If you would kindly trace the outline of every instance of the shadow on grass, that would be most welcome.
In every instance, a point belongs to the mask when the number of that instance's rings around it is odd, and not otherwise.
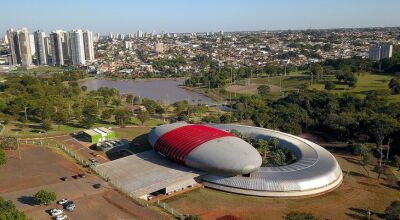
[[[38,205],[38,204],[33,196],[22,196],[17,199],[17,200],[22,203],[25,204],[33,206]]]
[[[350,171],[349,174],[353,176],[362,177],[368,177],[365,175],[357,172],[351,171]]]
[[[392,184],[379,183],[382,185],[389,188],[397,190],[400,190],[400,186],[390,185]]]

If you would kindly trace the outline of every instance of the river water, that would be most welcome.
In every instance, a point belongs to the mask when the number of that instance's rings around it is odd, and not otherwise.
[[[167,104],[171,104],[177,101],[188,100],[190,104],[215,104],[216,102],[210,98],[204,95],[179,87],[179,85],[183,85],[184,79],[171,80],[173,79],[159,80],[120,80],[104,79],[90,78],[82,81],[78,84],[81,86],[86,85],[89,91],[96,90],[101,87],[106,87],[118,89],[121,94],[132,94],[141,98],[147,98]]]

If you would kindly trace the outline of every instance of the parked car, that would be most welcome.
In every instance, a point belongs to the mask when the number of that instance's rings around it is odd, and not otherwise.
[[[63,181],[65,181],[69,178],[67,177],[62,177],[60,179]]]
[[[50,212],[51,216],[58,216],[62,214],[63,212],[63,210],[59,209],[51,209]]]
[[[59,215],[55,217],[55,220],[64,220],[68,218],[67,215]]]
[[[96,158],[89,158],[89,161],[93,163],[97,163],[98,162]]]
[[[65,208],[65,209],[69,211],[73,211],[75,209],[76,205],[73,203],[69,203],[63,207]]]
[[[68,202],[69,200],[65,198],[64,199],[58,200],[57,203],[58,204],[62,205]]]
[[[71,176],[75,179],[79,179],[80,178],[79,174]]]
[[[95,189],[99,189],[101,186],[101,184],[99,183],[95,183],[97,184],[93,184],[93,186]]]

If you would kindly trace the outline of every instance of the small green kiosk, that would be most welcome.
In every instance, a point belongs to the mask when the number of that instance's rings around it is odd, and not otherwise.
[[[103,127],[99,128],[96,128],[83,131],[84,135],[87,137],[88,141],[92,143],[96,143],[108,140],[114,140],[116,139],[116,135],[114,131],[108,129]]]

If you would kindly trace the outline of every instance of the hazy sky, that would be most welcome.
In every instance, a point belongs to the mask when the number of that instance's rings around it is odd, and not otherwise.
[[[19,28],[25,26],[31,31],[39,29],[47,32],[57,29],[64,29],[83,28],[102,33],[114,32],[129,33],[139,30],[148,31],[185,32],[253,30],[269,30],[296,29],[317,28],[350,27],[395,26],[400,26],[400,0],[140,0],[21,0],[5,0],[0,3],[0,34],[4,34],[6,30],[11,27]]]

